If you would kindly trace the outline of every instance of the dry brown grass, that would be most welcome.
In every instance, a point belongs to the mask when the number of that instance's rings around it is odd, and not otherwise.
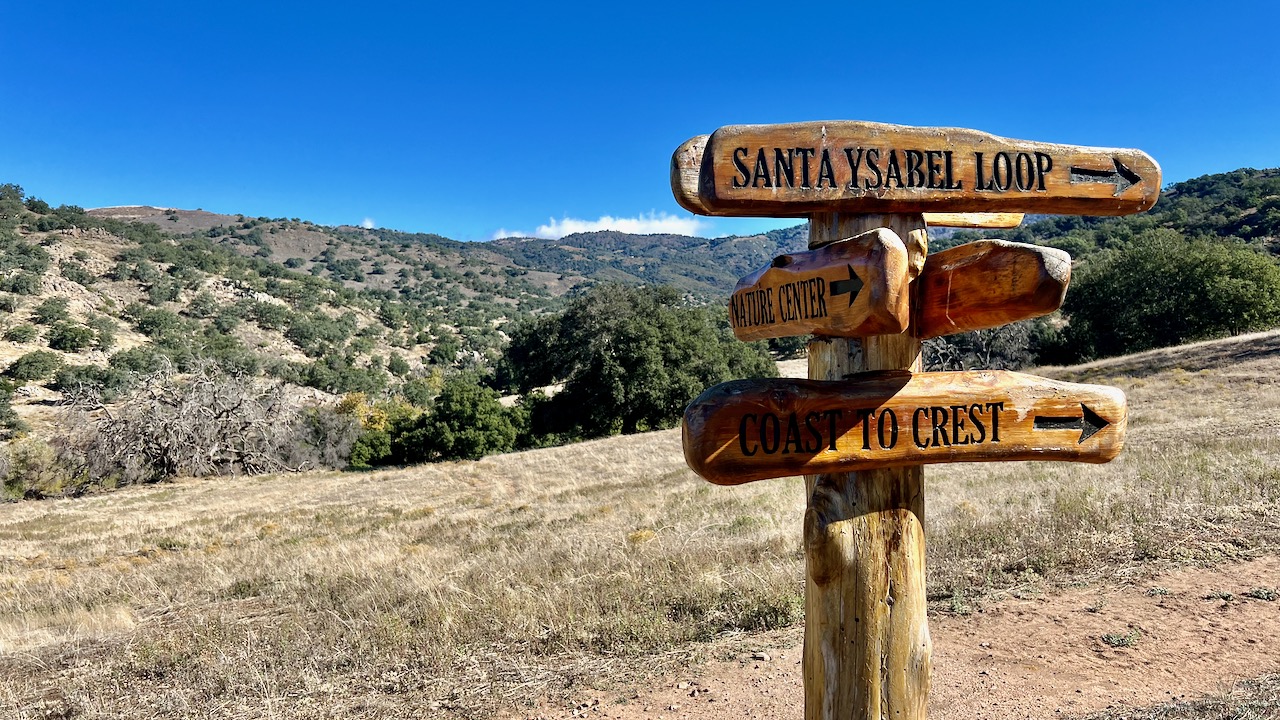
[[[1274,720],[1280,716],[1280,675],[1271,674],[1242,683],[1222,695],[1188,700],[1180,700],[1145,709],[1116,708],[1088,715],[1085,720]]]
[[[794,478],[727,488],[707,485],[684,467],[677,432],[668,431],[459,463],[359,475],[337,473],[178,482],[80,499],[0,505],[0,717],[400,717],[430,714],[477,717],[545,695],[569,697],[582,684],[597,686],[724,652],[734,642],[765,642],[760,634],[799,623],[802,603],[801,482]],[[1140,579],[1167,565],[1215,562],[1274,551],[1280,544],[1280,403],[1273,378],[1280,366],[1277,335],[1237,342],[1053,374],[1116,383],[1130,395],[1131,426],[1126,453],[1108,466],[1017,463],[933,466],[927,471],[930,593],[936,610],[964,612],[1000,593],[1038,593],[1057,585]]]

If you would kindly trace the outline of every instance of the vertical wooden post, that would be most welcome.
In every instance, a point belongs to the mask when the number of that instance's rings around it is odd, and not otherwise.
[[[807,720],[924,720],[931,672],[931,645],[926,616],[923,468],[917,465],[862,472],[806,476],[808,503],[804,523],[806,563],[806,605],[804,659],[805,716]],[[855,372],[890,369],[921,370],[921,342],[909,333],[857,338],[818,338],[809,345],[809,379],[836,380]],[[921,215],[855,215],[824,213],[810,217],[810,249],[878,227],[889,227],[907,244],[912,279],[922,269],[927,246],[926,226]]]

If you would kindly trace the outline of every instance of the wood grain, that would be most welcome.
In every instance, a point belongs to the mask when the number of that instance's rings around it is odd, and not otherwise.
[[[673,159],[673,190],[679,202],[691,211],[719,215],[787,217],[809,212],[917,213],[926,212],[1024,212],[1093,215],[1125,215],[1149,210],[1158,198],[1162,176],[1158,164],[1147,154],[1135,149],[1087,147],[1009,139],[971,129],[914,127],[854,121],[724,126],[711,135],[697,164],[697,201],[690,201],[686,183],[692,178],[697,138],[682,145]]]
[[[1063,302],[1070,278],[1071,258],[1066,252],[1052,248],[997,240],[981,240],[964,244],[930,255],[917,281],[914,333],[922,339],[1001,326],[1013,322],[1047,314],[1059,308]]]
[[[1021,225],[1025,217],[1024,213],[977,213],[925,212],[923,216],[926,224],[931,227],[968,228],[973,229],[1008,229],[1015,228]]]
[[[806,566],[806,609],[804,655],[805,717],[811,720],[862,718],[924,719],[931,673],[931,645],[928,632],[924,570],[923,467],[902,466],[856,473],[841,472],[805,476],[808,499],[804,522]],[[837,380],[859,371],[889,369],[920,370],[921,342],[909,333],[858,338],[817,338],[809,344],[809,377],[820,380]],[[909,277],[916,278],[924,265],[928,238],[924,220],[918,215],[860,215],[821,213],[810,218],[811,249],[874,228],[886,227],[906,241]]]
[[[850,337],[904,332],[910,320],[908,254],[903,241],[888,228],[878,228],[810,251],[780,255],[768,265],[740,280],[729,302],[729,317],[736,337],[744,341],[809,334]]]
[[[691,404],[684,417],[685,456],[691,468],[714,484],[733,484],[788,475],[873,469],[906,464],[1014,460],[1050,460],[1099,463],[1113,459],[1122,448],[1127,416],[1124,393],[1111,387],[1067,383],[1014,372],[986,370],[932,373],[886,372],[858,374],[844,381],[828,382],[795,379],[737,380],[712,387]]]

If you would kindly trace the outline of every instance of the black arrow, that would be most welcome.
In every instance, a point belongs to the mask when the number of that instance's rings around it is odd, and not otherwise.
[[[1035,416],[1033,426],[1036,430],[1074,430],[1079,429],[1081,433],[1078,444],[1083,442],[1110,424],[1110,422],[1102,418],[1081,402],[1082,417],[1065,417]]]
[[[851,307],[863,286],[862,280],[856,275],[851,265],[848,265],[849,276],[849,280],[839,280],[835,281],[830,284],[831,294],[834,297],[840,295],[849,294],[849,305]]]
[[[1143,181],[1140,176],[1120,162],[1117,158],[1113,158],[1114,170],[1098,170],[1071,166],[1070,171],[1070,180],[1071,184],[1088,183],[1113,183],[1116,187],[1113,196],[1117,196],[1133,185]]]

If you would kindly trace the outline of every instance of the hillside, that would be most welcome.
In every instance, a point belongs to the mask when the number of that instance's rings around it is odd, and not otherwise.
[[[1164,189],[1158,202],[1149,212],[1139,215],[1114,218],[1081,217],[1071,216],[1029,217],[1021,228],[1002,231],[957,231],[945,244],[957,244],[981,237],[993,237],[1022,242],[1048,245],[1066,250],[1079,260],[1100,249],[1116,247],[1146,229],[1169,228],[1189,237],[1233,238],[1262,247],[1274,254],[1280,253],[1280,169],[1258,169],[1244,168],[1227,173],[1208,175],[1172,184]]]
[[[747,237],[706,238],[597,232],[552,239],[510,238],[468,244],[437,235],[348,226],[326,227],[296,218],[270,218],[140,206],[106,208],[52,207],[14,185],[0,185],[0,409],[2,434],[50,427],[69,399],[88,411],[137,389],[140,378],[171,367],[182,373],[210,365],[237,376],[282,383],[290,397],[331,404],[349,395],[348,414],[368,430],[427,410],[447,380],[473,371],[482,378],[499,366],[510,344],[511,321],[554,312],[599,283],[674,287],[674,301],[719,307],[739,277],[807,243],[804,225]],[[1272,326],[1280,301],[1262,281],[1275,274],[1273,265],[1252,251],[1253,268],[1220,284],[1215,263],[1240,268],[1239,257],[1215,259],[1215,247],[1280,249],[1280,170],[1241,170],[1173,184],[1150,214],[1121,218],[1032,217],[1024,228],[1008,231],[934,233],[934,249],[988,235],[1067,248],[1087,271],[1133,246],[1143,248],[1129,256],[1177,258],[1193,250],[1188,244],[1140,245],[1150,235],[1211,238],[1195,248],[1201,273],[1178,276],[1169,264],[1160,271],[1185,293],[1199,292],[1214,300],[1193,303],[1209,316],[1185,333],[1186,311],[1165,308],[1153,323],[1147,310],[1164,298],[1130,294],[1121,307],[1087,307],[1080,298],[1119,298],[1116,285],[1099,285],[1101,273],[1076,272],[1065,308],[1077,321],[1060,316],[991,332],[930,341],[929,367],[1020,366],[1039,358],[1062,362],[1132,349],[1136,338],[1150,345]],[[1151,295],[1146,269],[1128,272]],[[565,381],[558,376],[536,384],[547,387]],[[534,356],[546,350],[525,344]]]

